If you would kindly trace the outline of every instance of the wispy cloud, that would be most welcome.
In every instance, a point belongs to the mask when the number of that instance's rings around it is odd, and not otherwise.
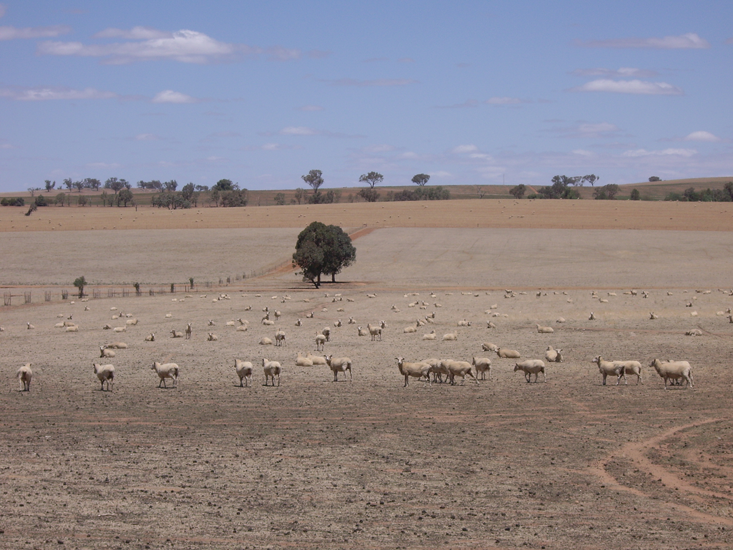
[[[611,123],[605,122],[594,123],[586,122],[581,122],[572,126],[559,126],[548,129],[547,131],[554,133],[563,138],[579,139],[593,139],[614,137],[618,135],[620,131],[619,127]]]
[[[164,38],[171,38],[174,33],[158,30],[150,27],[136,26],[129,30],[113,28],[109,28],[95,34],[92,38],[120,38],[130,40],[146,40]]]
[[[602,92],[632,94],[651,95],[683,95],[684,91],[679,87],[663,82],[653,82],[637,80],[624,81],[605,79],[598,79],[570,89],[569,91],[578,92]]]
[[[686,158],[691,157],[697,154],[697,150],[693,149],[676,149],[671,148],[662,150],[650,151],[643,149],[639,149],[626,151],[622,153],[622,157],[629,157],[636,158],[640,157],[661,156],[684,157]]]
[[[710,44],[704,39],[700,37],[695,33],[687,33],[679,36],[667,36],[660,38],[628,38],[601,40],[594,40],[583,42],[579,40],[578,45],[585,47],[602,48],[636,48],[659,49],[702,49],[709,48]]]
[[[155,141],[160,139],[157,135],[148,133],[144,133],[136,135],[134,139],[137,141]]]
[[[472,144],[467,144],[465,145],[459,145],[455,147],[451,150],[451,153],[458,154],[469,154],[474,153],[479,151],[478,147]]]
[[[363,80],[348,78],[341,78],[343,79],[329,80],[323,80],[323,81],[335,86],[373,87],[405,86],[418,83],[418,81],[409,79],[385,79]]]
[[[633,68],[622,67],[618,69],[597,68],[581,69],[575,69],[571,74],[575,76],[587,77],[598,76],[609,78],[645,78],[654,77],[658,75],[656,71]]]
[[[294,127],[292,126],[283,128],[279,133],[282,135],[287,135],[308,136],[317,135],[319,132],[313,129],[306,127]]]
[[[705,131],[696,131],[691,133],[684,138],[685,141],[712,142],[718,142],[722,141],[722,139],[709,132]]]
[[[199,100],[185,94],[171,90],[164,90],[155,95],[151,101],[154,103],[164,103],[183,104],[187,104],[199,102]]]
[[[62,87],[6,87],[0,89],[0,97],[21,101],[69,100],[104,99],[118,98],[117,94],[110,92],[97,90],[93,88],[87,88],[80,90]]]
[[[10,26],[0,26],[0,40],[27,39],[56,37],[71,32],[71,27],[63,25],[54,25],[56,26],[38,27],[18,28]]]

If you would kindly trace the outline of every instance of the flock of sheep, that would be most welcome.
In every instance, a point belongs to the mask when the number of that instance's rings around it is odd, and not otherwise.
[[[491,378],[492,359],[488,357],[473,356],[470,361],[451,359],[428,358],[420,361],[408,361],[402,356],[395,358],[399,374],[404,378],[404,387],[408,386],[410,378],[431,383],[464,384],[467,376],[476,383]],[[515,360],[513,372],[522,372],[527,382],[537,381],[540,374],[546,379],[546,363],[563,363],[563,349],[548,345],[543,358],[532,358],[521,360],[521,354],[516,350],[486,342],[480,345],[483,351],[495,353],[498,358]],[[353,361],[348,357],[336,357],[332,354],[305,354],[298,352],[294,362],[295,367],[327,366],[333,373],[333,381],[337,383],[339,373],[349,374],[349,381],[353,380]],[[627,384],[627,375],[636,376],[638,384],[643,382],[642,363],[636,360],[610,361],[598,355],[591,361],[597,365],[604,386],[609,376],[616,376],[616,386],[623,380]],[[671,384],[683,384],[693,388],[692,366],[686,361],[665,361],[655,358],[650,363],[664,382],[665,389]],[[443,305],[435,301],[432,305],[422,299],[405,304],[407,308],[436,309],[429,313],[416,315],[415,321],[402,329],[402,334],[416,334],[420,327],[437,324],[438,317],[435,311]],[[181,369],[176,363],[154,361],[151,368],[159,379],[158,387],[166,388],[169,379],[176,388]],[[93,371],[103,390],[112,391],[115,377],[115,366],[93,362]],[[263,357],[261,363],[266,385],[279,386],[283,368],[280,361],[273,361]],[[354,326],[357,336],[369,336],[372,341],[382,341],[383,333],[389,329],[386,320],[367,324],[365,329],[360,326]],[[234,359],[234,369],[242,387],[251,386],[254,366],[252,361]],[[119,334],[138,324],[138,319],[130,314],[123,314],[112,307],[112,320],[124,320],[124,324],[116,327],[106,324],[101,328]],[[318,330],[312,341],[316,352],[322,352],[335,334],[329,325]],[[100,359],[111,359],[116,357],[118,351],[128,349],[127,343],[114,341],[100,346]],[[263,346],[285,346],[287,339],[284,327],[275,327],[274,338],[262,337],[258,343]],[[33,373],[30,362],[16,371],[22,391],[30,391]],[[282,313],[264,306],[260,324],[270,326],[281,320]],[[232,327],[239,332],[248,332],[250,322],[239,317],[225,322],[224,327]],[[78,332],[78,326],[70,314],[65,320],[57,322],[54,327],[69,332]],[[194,323],[188,323],[184,330],[170,330],[171,338],[192,339]],[[209,318],[206,340],[214,343],[220,339],[213,331],[217,323]],[[358,324],[352,316],[345,324],[339,318],[332,322],[334,330]],[[554,334],[554,328],[535,323],[538,334]],[[458,330],[443,334],[442,341],[458,341]],[[456,327],[470,327],[473,323],[464,318],[454,322]],[[423,340],[438,340],[433,328],[422,336]],[[495,303],[485,313],[494,318],[499,317]],[[308,324],[298,317],[294,324],[298,332]],[[344,301],[340,294],[326,296],[333,303]],[[153,331],[144,337],[144,342],[156,342],[156,336]],[[733,316],[729,310],[716,313],[723,316],[733,323]],[[232,300],[228,294],[222,294],[212,301]],[[489,319],[486,323],[487,331],[496,328],[496,324]],[[504,298],[512,298],[518,295],[512,291],[505,291]],[[607,298],[601,298],[594,292],[591,297],[607,304]],[[401,309],[394,303],[389,310],[397,314]],[[315,310],[304,315],[305,319],[314,319]],[[685,333],[693,336],[702,334],[698,329]],[[26,330],[34,330],[35,326],[27,321]],[[403,296],[407,298],[420,295],[412,292]],[[291,299],[288,295],[280,298],[283,303]],[[561,317],[555,322],[560,325],[566,321]],[[337,313],[344,313],[344,307],[337,307]],[[592,311],[588,320],[597,320]],[[367,298],[376,298],[376,294],[367,294]],[[651,313],[650,319],[657,319],[658,315]],[[539,292],[535,295],[539,298],[546,294]],[[246,306],[243,311],[251,311],[252,307]],[[346,298],[347,302],[355,302],[354,298]],[[626,293],[636,296],[636,290]],[[170,319],[170,313],[164,317]]]

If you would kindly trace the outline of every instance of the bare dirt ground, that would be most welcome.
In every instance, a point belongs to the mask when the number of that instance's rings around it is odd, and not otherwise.
[[[217,289],[163,295],[31,304],[0,309],[5,391],[0,394],[0,548],[599,548],[730,548],[733,543],[733,420],[729,373],[733,326],[722,313],[733,306],[730,294],[730,214],[720,204],[700,218],[700,227],[666,227],[666,218],[695,218],[695,209],[650,203],[650,217],[618,205],[618,220],[648,220],[635,231],[573,231],[570,213],[546,229],[528,222],[514,230],[508,217],[494,230],[457,224],[454,229],[405,228],[415,212],[372,205],[370,216],[403,221],[356,238],[357,262],[340,277],[346,282],[313,290],[286,270]],[[488,356],[482,341],[518,349],[524,358],[542,358],[547,345],[564,348],[565,363],[548,365],[547,382],[527,384],[511,360],[494,357],[491,380],[454,386],[413,381],[405,389],[394,359]],[[142,244],[135,231],[121,231],[122,243],[135,243],[113,259],[98,259],[100,279],[132,262],[146,281],[162,277],[158,266],[175,265],[189,273],[212,274],[211,261],[231,262],[231,249],[217,249],[205,231],[187,238],[198,255],[166,243],[167,231],[150,226],[150,244]],[[31,230],[3,233],[1,283],[7,284],[5,265],[26,266],[17,278],[27,284],[69,284],[47,278],[53,268],[72,269],[60,258],[80,240],[96,252],[99,229],[89,239],[64,230],[34,241]],[[243,245],[240,262],[265,268],[287,260],[292,208],[271,211],[272,233],[257,225],[230,228],[240,242],[257,226],[274,246]],[[354,381],[333,383],[328,367],[295,367],[296,351],[314,351],[314,335],[327,325],[333,333],[325,351],[354,360]],[[645,365],[643,384],[604,385],[592,358],[599,354],[610,359],[637,359]],[[665,389],[649,364],[653,357],[690,360],[696,387]],[[120,340],[129,345],[110,360],[117,370],[114,392],[102,392],[91,368],[101,344]],[[174,360],[182,369],[177,389],[159,389],[152,360]],[[262,357],[282,361],[284,370],[280,387],[263,387]],[[254,386],[240,389],[233,367],[235,357],[255,362]],[[32,361],[34,374],[31,392],[20,392],[14,371]],[[382,342],[359,336],[355,327],[386,320]],[[282,349],[256,343],[280,327],[288,337]],[[104,324],[123,326],[122,310],[140,321],[119,335],[101,329]],[[264,306],[283,313],[275,327],[260,324]],[[598,207],[576,202],[581,230]],[[435,319],[410,335],[402,330],[435,310]],[[80,327],[76,334],[53,326],[71,314]],[[190,340],[169,337],[190,322],[195,329]],[[245,333],[225,324],[238,317],[251,322]],[[554,326],[554,334],[537,334],[536,323]],[[443,343],[441,335],[455,330],[459,340]],[[475,211],[489,201],[472,201],[462,207]],[[354,213],[346,227],[366,224]],[[503,243],[500,264],[490,251]],[[37,250],[19,261],[14,251]],[[421,340],[432,329],[439,335],[435,341]],[[515,289],[515,297],[504,298],[503,287]],[[206,342],[206,332],[218,334],[219,341]],[[628,267],[607,274],[621,260]],[[473,322],[471,327],[456,326],[464,318]],[[683,335],[698,327],[703,336]],[[301,217],[293,236],[308,222]],[[135,250],[147,246],[146,260]],[[231,299],[212,301],[222,292]],[[143,339],[156,331],[155,343]]]

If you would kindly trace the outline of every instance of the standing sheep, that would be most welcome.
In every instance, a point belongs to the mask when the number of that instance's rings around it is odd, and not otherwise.
[[[240,387],[250,386],[252,379],[253,366],[251,362],[235,359],[235,370],[240,380]]]
[[[486,357],[472,357],[472,364],[476,370],[477,378],[484,380],[486,380],[486,374],[488,371],[488,377],[490,380],[491,372],[491,362],[490,358]]]
[[[396,358],[399,371],[405,377],[405,382],[403,387],[407,387],[409,378],[413,377],[418,379],[425,378],[429,379],[430,365],[422,362],[414,363],[409,363],[404,361],[403,357]]]
[[[335,358],[331,355],[326,356],[324,355],[325,360],[332,371],[334,375],[333,383],[338,381],[338,372],[344,372],[344,373],[348,370],[350,377],[350,381],[353,381],[352,363],[350,358],[347,357]]]
[[[543,361],[538,359],[526,360],[520,363],[515,364],[514,372],[521,370],[524,372],[527,383],[530,383],[532,374],[535,374],[535,384],[538,380],[538,375],[541,371],[543,375],[545,383],[546,379],[545,365]]]
[[[108,391],[112,391],[112,386],[114,379],[114,374],[115,370],[113,365],[109,364],[101,365],[93,363],[93,368],[94,372],[98,378],[101,383],[101,391],[104,391],[105,383],[106,382]]]
[[[17,372],[16,371],[16,376],[19,380],[21,387],[21,391],[30,391],[30,387],[33,374],[31,368],[31,363],[27,363],[27,364],[19,368]]]
[[[687,387],[693,387],[692,369],[688,361],[661,361],[655,358],[649,366],[653,367],[664,381],[665,391],[667,387],[668,380],[677,381],[685,380]]]
[[[276,331],[275,336],[275,345],[278,346],[282,346],[285,342],[286,337],[284,332],[280,329]]]
[[[326,340],[327,342],[326,336],[322,334],[318,334],[315,338],[316,347],[316,351],[323,351],[325,344]]]
[[[617,375],[617,381],[616,385],[619,385],[621,378],[623,377],[626,383],[625,370],[623,366],[610,361],[604,361],[600,355],[595,357],[592,362],[598,364],[599,371],[602,375],[602,385],[606,385],[606,378],[610,375]]]
[[[373,326],[369,323],[367,326],[371,336],[371,340],[374,341],[378,338],[381,342],[382,336],[382,327],[378,326]]]
[[[277,385],[279,388],[280,382],[281,366],[279,362],[275,361],[270,361],[263,357],[263,369],[265,376],[265,386],[267,386],[270,379],[272,380],[272,386],[275,387],[275,377],[277,377]]]
[[[179,374],[179,366],[174,363],[166,363],[162,364],[156,361],[152,366],[152,370],[155,370],[160,379],[159,386],[160,389],[161,383],[165,389],[167,386],[165,380],[169,378],[173,380],[173,388],[177,387],[177,383]]]

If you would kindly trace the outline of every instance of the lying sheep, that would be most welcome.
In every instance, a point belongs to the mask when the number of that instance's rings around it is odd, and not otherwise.
[[[295,324],[295,326],[302,326],[302,320],[299,318],[298,318]]]
[[[27,363],[27,364],[19,368],[16,373],[16,377],[18,378],[21,387],[21,391],[30,391],[30,387],[33,373],[32,374],[31,363]]]
[[[549,362],[556,362],[558,363],[564,361],[561,353],[563,349],[555,349],[551,346],[548,346],[545,355],[545,359]]]
[[[494,350],[500,358],[520,358],[521,356],[518,351],[506,348],[499,348]]]
[[[184,336],[184,332],[180,331],[172,330],[170,331],[172,339],[173,338],[183,338]]]
[[[521,370],[524,372],[527,383],[530,383],[532,374],[535,374],[535,384],[538,380],[538,375],[541,371],[543,375],[545,383],[546,379],[545,365],[543,361],[538,359],[534,359],[532,360],[526,360],[520,363],[515,364],[514,372]]]
[[[692,336],[702,336],[703,334],[702,330],[700,329],[692,329],[685,332],[685,335]]]
[[[270,338],[266,337],[262,337],[259,342],[259,345],[273,345],[273,341]]]
[[[405,382],[403,387],[407,387],[409,378],[411,377],[419,379],[426,378],[429,380],[430,365],[426,363],[420,362],[413,363],[404,361],[403,357],[396,357],[399,371],[405,378]]]
[[[403,329],[403,333],[416,333],[417,331],[417,326],[413,326],[412,325],[408,326]]]
[[[436,336],[435,330],[430,331],[432,332],[423,335],[422,338],[424,340],[436,340]]]
[[[488,343],[482,343],[482,347],[483,351],[497,351],[499,348],[495,344],[486,342]]]
[[[115,370],[113,365],[109,364],[101,365],[93,363],[93,368],[94,372],[97,376],[101,384],[101,391],[104,391],[105,383],[107,384],[107,390],[110,391],[112,390],[112,386],[114,379],[114,374]]]
[[[472,357],[472,364],[476,370],[476,374],[478,379],[484,380],[488,379],[486,374],[488,371],[488,377],[490,380],[491,372],[491,362],[490,358],[486,357]]]
[[[240,380],[240,387],[250,387],[252,379],[253,366],[251,362],[235,359],[235,365],[234,363],[235,370]]]
[[[113,332],[119,333],[122,332],[126,332],[126,327],[122,326],[124,327],[117,327],[113,328]]]
[[[448,333],[444,334],[442,340],[445,341],[457,341],[458,336],[457,332],[452,332],[454,333]]]
[[[465,318],[459,321],[458,320],[457,326],[462,327],[467,327],[471,326],[471,322],[467,320]]]
[[[100,358],[114,358],[116,355],[115,351],[108,349],[104,346],[100,346]]]
[[[313,355],[309,353],[306,358],[311,361],[312,365],[324,365],[324,367],[327,363],[324,357],[325,356],[317,355]]]
[[[145,341],[152,342],[156,341],[155,340],[155,333],[150,333],[149,335],[145,337]]]
[[[307,356],[303,356],[299,351],[297,354],[295,365],[296,363],[296,366],[308,367],[313,366],[313,362]]]
[[[352,364],[351,359],[347,357],[335,358],[331,355],[326,356],[324,355],[325,360],[332,371],[334,375],[333,383],[338,381],[338,372],[344,372],[344,373],[348,370],[350,377],[350,381],[353,381]]]
[[[127,319],[126,321],[126,325],[129,326],[134,326],[138,324],[138,320],[136,319]]]
[[[667,389],[667,384],[668,380],[679,381],[685,380],[687,386],[693,387],[692,369],[688,361],[661,361],[655,358],[649,366],[653,367],[664,381],[665,389]]]
[[[265,376],[265,386],[267,386],[270,379],[272,380],[272,386],[275,387],[275,377],[277,377],[277,385],[279,388],[280,382],[281,366],[279,362],[275,361],[270,361],[263,357],[263,369]]]
[[[361,326],[357,327],[358,335],[359,336],[365,336],[369,335],[369,330],[365,330]]]
[[[612,375],[618,376],[616,385],[619,385],[621,378],[624,378],[627,385],[624,366],[618,365],[611,361],[604,361],[600,355],[594,358],[592,362],[598,365],[599,371],[602,375],[602,385],[606,385],[607,376]]]
[[[207,341],[218,341],[218,336],[210,332],[209,332],[207,336]]]
[[[179,374],[179,366],[174,363],[166,363],[162,364],[156,361],[152,366],[152,370],[155,370],[160,379],[159,386],[160,389],[162,383],[164,388],[167,388],[165,380],[169,378],[173,380],[173,388],[177,387],[177,382]]]
[[[65,328],[65,332],[78,332],[78,326],[76,325],[70,325],[72,326],[68,326]]]
[[[554,329],[552,327],[548,326],[542,326],[538,324],[537,325],[537,332],[541,334],[547,334],[554,333]]]

